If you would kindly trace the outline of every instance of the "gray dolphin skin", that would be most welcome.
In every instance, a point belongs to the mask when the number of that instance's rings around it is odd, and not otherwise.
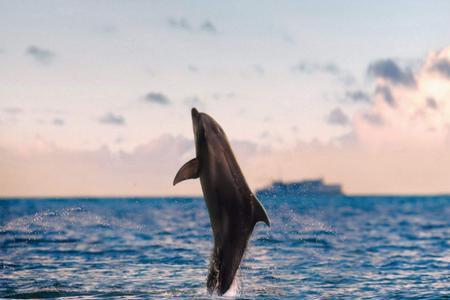
[[[270,222],[266,212],[262,205],[254,195],[248,185],[237,162],[223,129],[212,117],[193,108],[192,113],[192,119],[195,139],[196,157],[183,165],[174,178],[173,185],[187,179],[200,178],[204,199],[208,208],[214,241],[207,281],[208,293],[213,294],[216,290],[218,295],[223,295],[229,289],[232,284],[246,248],[249,239],[256,223],[261,221],[270,226]]]

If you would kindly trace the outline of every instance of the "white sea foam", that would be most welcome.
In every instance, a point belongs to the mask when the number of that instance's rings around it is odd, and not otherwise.
[[[223,296],[228,297],[236,297],[238,294],[239,288],[238,279],[238,275],[236,275],[230,287],[223,295]]]

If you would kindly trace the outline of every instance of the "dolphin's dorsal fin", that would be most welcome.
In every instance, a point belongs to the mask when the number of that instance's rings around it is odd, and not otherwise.
[[[194,158],[183,165],[177,173],[172,184],[175,185],[180,182],[189,179],[194,179],[199,177],[199,162],[197,158]]]
[[[251,196],[254,206],[254,220],[255,224],[260,221],[264,222],[266,224],[270,227],[270,220],[268,216],[266,211],[260,202],[253,193]]]

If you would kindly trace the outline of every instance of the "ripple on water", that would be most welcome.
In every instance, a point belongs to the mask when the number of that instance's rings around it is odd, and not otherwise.
[[[48,298],[85,299],[102,298],[155,299],[167,298],[210,299],[206,294],[205,283],[212,244],[208,215],[204,202],[199,199],[110,199],[94,200],[71,199],[45,200],[0,200],[0,298]],[[378,298],[403,298],[432,299],[449,297],[450,241],[450,198],[347,197],[336,199],[276,199],[263,201],[272,220],[271,228],[258,224],[239,272],[240,296],[244,298]]]

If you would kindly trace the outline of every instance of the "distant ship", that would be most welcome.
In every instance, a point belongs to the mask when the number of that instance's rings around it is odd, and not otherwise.
[[[296,182],[285,183],[278,181],[273,182],[271,186],[256,191],[256,196],[267,197],[292,196],[320,196],[324,195],[329,196],[343,195],[342,189],[341,185],[337,184],[325,184],[322,179],[315,179],[311,180],[307,180]]]

